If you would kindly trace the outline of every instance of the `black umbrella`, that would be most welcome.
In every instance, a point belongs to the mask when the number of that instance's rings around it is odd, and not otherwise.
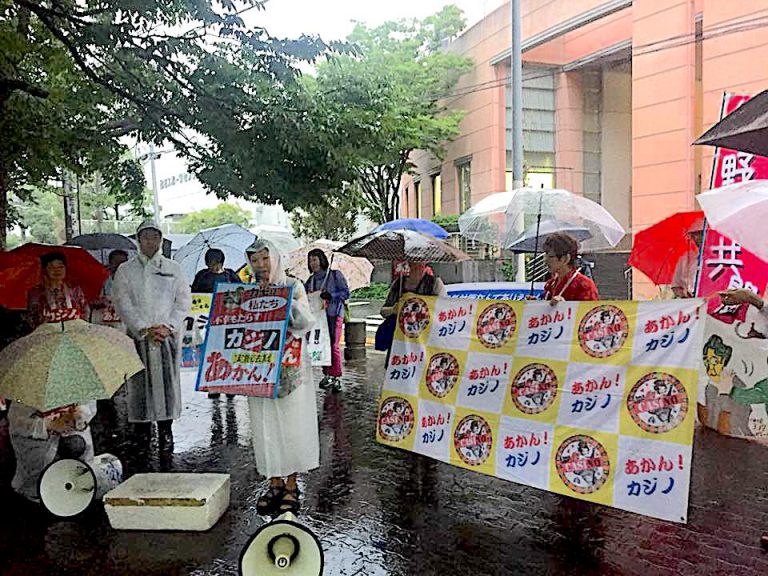
[[[124,235],[112,233],[92,233],[78,236],[66,243],[67,245],[80,246],[86,250],[104,265],[108,263],[109,254],[114,250],[124,250],[130,256],[136,255],[137,247],[134,241]]]
[[[753,97],[712,127],[693,143],[697,145],[710,145],[749,153],[761,156],[768,156],[768,89]]]

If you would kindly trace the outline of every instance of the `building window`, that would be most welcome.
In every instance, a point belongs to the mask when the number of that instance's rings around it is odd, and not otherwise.
[[[439,173],[432,175],[431,179],[432,191],[432,196],[433,216],[441,214],[442,210],[442,189],[441,176]]]
[[[416,203],[416,218],[422,218],[422,187],[420,181],[416,181],[414,184],[414,191]]]
[[[471,207],[471,162],[467,161],[457,166],[457,173],[459,196],[459,202],[460,212],[463,213]]]

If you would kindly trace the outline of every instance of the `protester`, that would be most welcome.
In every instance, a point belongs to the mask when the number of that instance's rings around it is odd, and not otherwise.
[[[240,277],[232,269],[224,268],[225,258],[224,252],[219,249],[211,248],[205,253],[205,263],[207,268],[199,271],[196,275],[192,284],[191,291],[194,293],[213,293],[216,282],[241,283]]]
[[[687,236],[691,241],[689,244],[689,250],[681,257],[676,266],[671,287],[672,292],[676,298],[691,298],[694,296],[699,257],[699,249],[701,242],[702,230],[693,231]]]
[[[445,287],[441,279],[432,273],[428,275],[427,270],[430,268],[423,262],[409,262],[409,272],[407,276],[396,279],[391,285],[384,304],[380,312],[383,317],[387,318],[395,314],[396,304],[404,294],[410,293],[428,296],[444,296],[446,293]]]
[[[182,323],[191,306],[191,294],[187,280],[178,264],[161,254],[162,232],[156,224],[146,221],[138,227],[137,236],[140,251],[138,255],[121,266],[115,275],[113,296],[116,309],[134,341],[146,369],[128,380],[128,420],[135,425],[136,431],[142,438],[149,439],[152,423],[157,422],[161,448],[173,448],[172,421],[181,415],[180,358]]]
[[[594,282],[579,271],[575,266],[576,259],[578,255],[578,242],[568,234],[560,233],[555,233],[548,236],[544,242],[543,249],[547,266],[551,276],[544,286],[544,299],[549,301],[553,305],[565,301],[593,301],[599,299],[598,291]]]
[[[301,347],[300,366],[290,369],[282,368],[278,399],[249,397],[248,402],[253,446],[258,470],[270,479],[270,486],[257,502],[257,508],[260,514],[268,514],[298,511],[300,494],[296,474],[306,472],[319,466],[319,440],[315,393],[312,379],[311,362],[305,345]],[[246,255],[254,282],[265,288],[271,286],[293,286],[293,296],[288,327],[288,338],[296,338],[302,341],[314,321],[304,287],[300,282],[285,276],[279,254],[273,243],[257,238],[247,250]]]
[[[110,275],[103,286],[99,300],[93,303],[91,321],[97,324],[108,326],[118,329],[124,329],[121,322],[120,318],[115,309],[113,300],[114,280],[115,275],[120,266],[128,261],[128,253],[122,249],[117,249],[110,252],[107,267],[110,271]]]
[[[39,502],[38,485],[39,479],[45,468],[58,457],[93,459],[93,444],[89,423],[97,411],[95,402],[83,405],[66,406],[44,413],[14,401],[8,411],[9,433],[17,463],[12,485],[15,491],[31,501]],[[61,252],[50,252],[40,257],[43,280],[42,284],[30,290],[27,296],[28,303],[27,314],[30,323],[34,328],[44,323],[58,323],[88,317],[88,306],[80,288],[66,284],[66,258]]]
[[[89,308],[82,290],[77,286],[69,286],[66,281],[67,266],[66,257],[62,252],[50,252],[41,256],[40,260],[42,272],[42,283],[29,291],[27,295],[27,318],[30,326],[34,328],[46,322],[58,322],[75,319],[89,319]]]
[[[322,249],[313,249],[308,254],[308,266],[311,276],[304,285],[308,293],[320,291],[320,296],[326,303],[326,316],[331,342],[331,365],[323,368],[324,377],[319,384],[322,389],[330,388],[336,391],[341,391],[342,361],[342,356],[340,343],[343,327],[345,301],[349,299],[350,292],[346,279],[340,270],[330,270],[328,259]]]

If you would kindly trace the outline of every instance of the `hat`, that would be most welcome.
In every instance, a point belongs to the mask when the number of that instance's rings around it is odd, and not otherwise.
[[[139,226],[136,231],[136,238],[145,230],[149,229],[158,231],[162,236],[162,230],[158,224],[151,220],[144,220]]]

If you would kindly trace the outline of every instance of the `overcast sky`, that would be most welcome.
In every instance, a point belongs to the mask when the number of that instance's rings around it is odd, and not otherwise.
[[[456,4],[463,10],[468,21],[468,25],[472,25],[502,4],[505,0],[400,0],[269,0],[265,11],[251,10],[244,18],[248,24],[265,27],[271,35],[281,37],[296,37],[303,33],[320,35],[324,40],[343,40],[352,29],[352,21],[361,21],[373,26],[388,20],[404,18],[423,18],[438,11],[447,4]]]

